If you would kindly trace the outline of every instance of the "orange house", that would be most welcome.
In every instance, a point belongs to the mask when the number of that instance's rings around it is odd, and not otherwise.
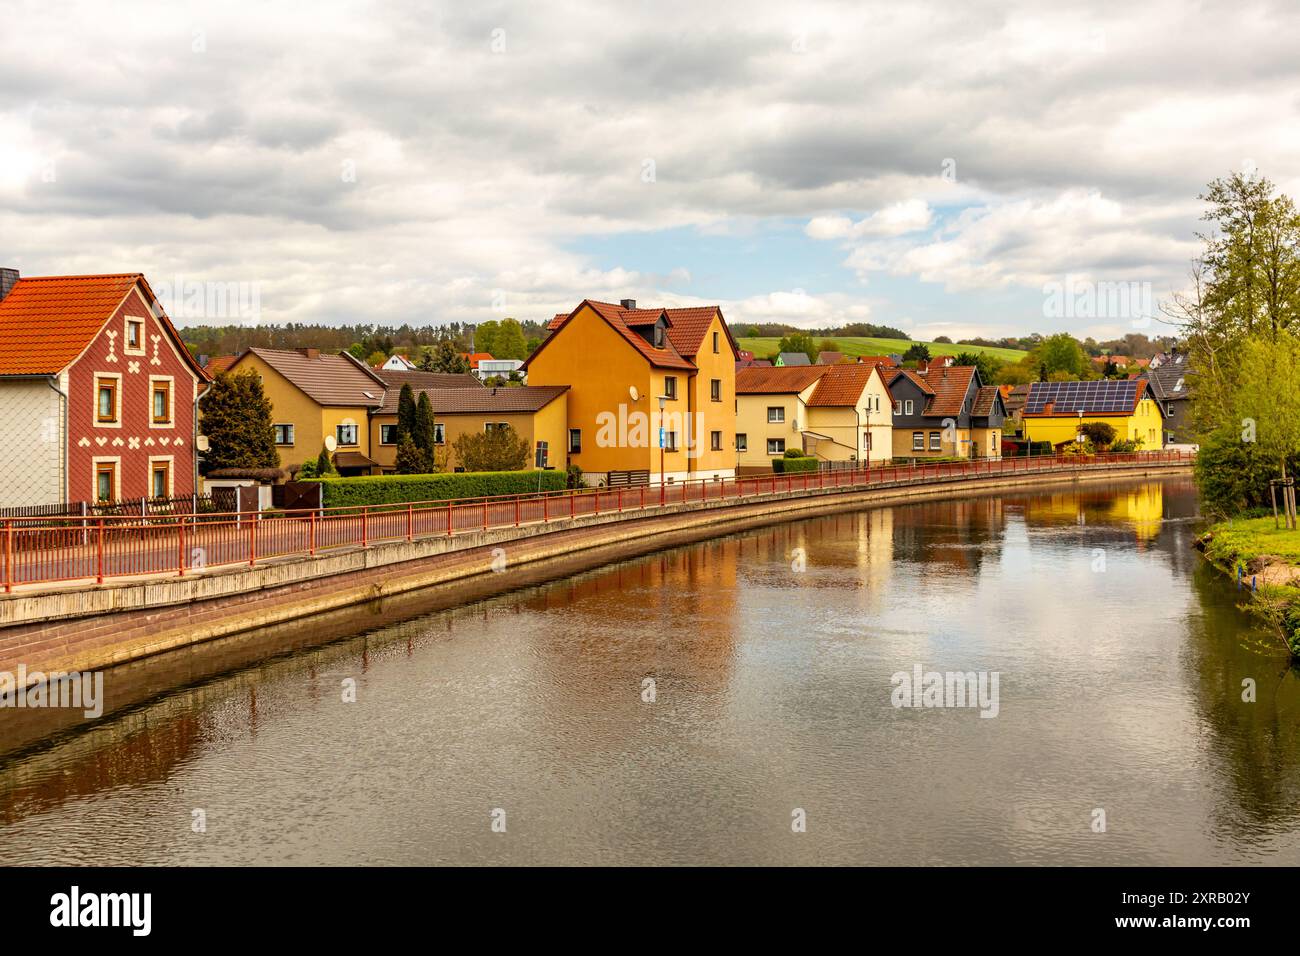
[[[587,299],[570,313],[556,315],[548,325],[549,335],[524,365],[530,385],[568,385],[567,461],[582,468],[588,483],[639,479],[644,472],[652,483],[734,476],[736,464],[735,431],[735,366],[739,350],[719,307],[639,308],[634,300],[606,303]]]

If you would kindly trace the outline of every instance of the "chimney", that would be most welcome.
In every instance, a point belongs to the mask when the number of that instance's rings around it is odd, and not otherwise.
[[[299,348],[297,351],[308,359],[318,359],[320,355],[319,349],[315,348]]]
[[[0,268],[0,301],[5,298],[20,278],[19,270],[12,268]]]
[[[630,311],[637,309],[636,300],[632,299],[623,299],[619,301],[622,309]]]

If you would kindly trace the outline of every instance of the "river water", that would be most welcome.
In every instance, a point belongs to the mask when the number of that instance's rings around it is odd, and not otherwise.
[[[1236,608],[1241,596],[1191,549],[1198,524],[1193,486],[1178,478],[878,508],[774,525],[621,562],[457,607],[384,623],[158,694],[55,740],[8,755],[0,769],[0,839],[6,863],[183,864],[813,864],[1139,864],[1300,863],[1300,683],[1276,640]],[[910,707],[898,685],[917,670],[984,675],[985,706]]]

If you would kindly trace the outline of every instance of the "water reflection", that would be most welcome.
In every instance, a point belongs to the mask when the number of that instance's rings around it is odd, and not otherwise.
[[[163,694],[39,750],[12,755],[0,771],[0,827],[9,862],[235,863],[646,862],[687,863],[1191,863],[1300,861],[1298,683],[1277,643],[1238,610],[1232,584],[1207,571],[1192,550],[1196,499],[1187,481],[1081,486],[1041,495],[1019,493],[842,513],[752,530],[535,585],[521,574],[518,591],[457,608],[429,595],[429,613],[398,621],[413,606],[391,603],[313,626],[323,647],[293,635],[287,655]],[[1001,716],[984,721],[974,711],[893,709],[889,675],[917,664],[941,670],[997,670],[1002,676]],[[214,652],[229,664],[266,650],[264,634]],[[788,829],[791,808],[807,810],[810,831],[795,838]],[[507,809],[508,834],[491,834],[488,813]],[[208,833],[190,831],[193,808],[208,813]],[[1091,812],[1106,809],[1108,833],[1092,833]],[[358,702],[343,703],[341,685],[356,680]],[[1242,701],[1242,680],[1254,679],[1257,700]]]

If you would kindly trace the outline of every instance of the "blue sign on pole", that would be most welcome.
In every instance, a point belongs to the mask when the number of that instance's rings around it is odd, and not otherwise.
[[[665,445],[665,429],[661,426],[659,430],[659,447],[664,449]]]

